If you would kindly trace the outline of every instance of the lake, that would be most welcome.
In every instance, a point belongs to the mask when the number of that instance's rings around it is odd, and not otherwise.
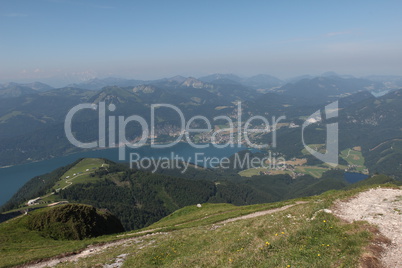
[[[365,174],[359,173],[349,172],[345,172],[344,175],[345,180],[350,183],[355,183],[368,178],[370,176]]]
[[[118,161],[118,148],[82,152],[55,158],[38,162],[29,163],[5,168],[0,168],[0,206],[10,199],[17,191],[21,187],[32,178],[36,176],[48,173],[58,168],[69,164],[81,158],[106,158],[114,161]],[[145,146],[135,149],[127,149],[126,158],[128,163],[129,158],[128,153],[136,153],[143,157],[155,157],[153,158],[165,157],[170,158],[172,153],[192,162],[197,152],[204,155],[201,157],[216,157],[220,158],[227,157],[239,151],[246,149],[246,147],[228,146],[224,148],[215,148],[212,144],[207,148],[201,149],[197,149],[186,143],[179,143],[170,148],[155,149],[149,146]]]

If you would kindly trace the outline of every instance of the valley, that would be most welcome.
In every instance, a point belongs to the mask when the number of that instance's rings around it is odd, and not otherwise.
[[[1,208],[0,241],[5,241],[8,255],[2,255],[2,266],[25,264],[40,267],[49,264],[65,267],[77,265],[95,266],[101,263],[139,267],[159,265],[178,267],[183,265],[218,266],[260,266],[268,261],[271,266],[327,266],[342,254],[342,265],[357,265],[366,246],[376,239],[376,231],[369,232],[359,224],[346,224],[333,215],[320,211],[331,210],[335,200],[347,198],[374,185],[400,186],[400,118],[394,115],[400,110],[401,90],[395,90],[376,99],[369,91],[358,91],[370,84],[379,90],[382,86],[365,80],[325,77],[303,80],[267,91],[257,91],[251,87],[222,80],[176,77],[132,86],[108,86],[98,89],[67,88],[57,89],[48,88],[42,92],[0,99],[0,119],[3,127],[0,131],[0,161],[1,165],[27,163],[1,169],[0,174],[20,167],[40,165],[48,161],[58,163],[52,169],[46,164],[46,171],[37,174],[16,192]],[[319,160],[312,152],[325,155],[327,151],[326,125],[334,122],[317,113],[335,99],[339,102],[337,122],[339,127],[337,165]],[[85,144],[96,143],[94,149],[78,149],[66,139],[63,121],[67,111],[81,103],[94,104],[98,111],[85,109],[74,114],[71,129],[75,139]],[[81,218],[110,222],[119,234],[104,234],[96,228],[90,232]],[[297,92],[297,87],[316,95],[310,102]],[[145,138],[144,146],[136,148],[120,143],[122,134],[125,141],[135,144]],[[64,213],[75,215],[62,223],[54,217]],[[153,103],[170,103],[176,107],[165,105],[152,110]],[[16,249],[16,242],[25,239],[26,247]],[[132,120],[132,114],[150,123],[144,127],[140,120]],[[328,90],[317,94],[318,87]],[[324,228],[329,221],[333,228]],[[16,254],[25,256],[16,261]],[[67,229],[59,228],[63,223]]]

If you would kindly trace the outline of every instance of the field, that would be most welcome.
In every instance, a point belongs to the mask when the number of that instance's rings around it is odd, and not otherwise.
[[[89,175],[101,167],[107,167],[104,160],[95,158],[85,158],[76,165],[70,169],[64,174],[61,176],[59,181],[53,186],[52,191],[56,191],[59,189],[63,189],[68,187],[74,184],[81,183],[95,182],[99,180],[99,178],[94,178]],[[41,197],[37,204],[29,207],[30,208],[44,207],[51,203],[61,201],[57,195],[55,195],[51,192]],[[17,210],[25,209],[22,207]]]
[[[262,172],[269,172],[266,174],[272,175],[287,174],[292,175],[296,172],[297,173],[302,173],[308,175],[310,175],[316,178],[320,178],[324,172],[328,170],[328,168],[315,166],[305,166],[303,165],[307,162],[306,159],[295,159],[297,160],[290,161],[286,161],[286,163],[290,165],[295,166],[295,170],[294,171],[290,170],[278,170],[266,168],[260,167],[262,168],[253,168],[241,171],[239,173],[240,176],[247,177],[258,176]]]
[[[293,173],[292,171],[286,170],[270,170],[269,173],[269,175],[274,175],[287,174],[292,175]]]
[[[310,175],[316,178],[320,178],[324,172],[328,171],[332,167],[324,163],[324,166],[311,166],[305,165],[308,161],[304,158],[286,161],[286,165],[287,164],[294,166],[294,171],[288,170],[278,170],[280,171],[273,170],[269,170],[265,168],[258,168],[250,169],[239,172],[239,175],[246,177],[251,177],[256,175],[260,175],[260,172],[270,171],[270,174],[293,174],[294,172],[303,174]],[[340,169],[359,172],[362,173],[366,173],[367,169],[364,164],[365,160],[361,152],[361,147],[357,146],[352,149],[346,149],[341,152],[340,155],[346,162],[347,160],[349,166],[343,165],[338,165],[337,168]],[[316,151],[321,153],[325,153],[325,144],[312,144],[308,146]],[[308,155],[309,153],[305,148],[301,151],[304,155]]]
[[[320,153],[324,153],[326,152],[325,145],[326,144],[308,144],[310,145],[306,145],[313,150],[318,152]],[[302,151],[303,154],[306,155],[311,154],[304,148]]]
[[[239,175],[245,177],[250,177],[260,175],[261,172],[266,172],[269,170],[266,168],[260,167],[262,168],[252,168],[245,170],[239,172]]]
[[[362,172],[366,169],[367,169],[364,164],[365,161],[363,156],[360,150],[357,149],[360,149],[355,147],[354,149],[346,149],[342,151],[340,156],[346,161],[347,161],[349,165],[351,165],[355,166],[356,171],[361,172]]]
[[[303,165],[307,163],[307,159],[303,158],[304,159],[299,159],[295,158],[297,159],[286,161],[285,163],[288,165],[299,166]]]
[[[327,168],[315,166],[297,166],[295,169],[297,173],[303,173],[309,175],[310,175],[316,178],[320,178],[324,172],[328,170]]]
[[[52,188],[55,190],[64,188],[72,185],[78,183],[86,182],[90,182],[97,179],[92,178],[88,175],[101,167],[106,167],[104,160],[96,158],[85,158],[72,168],[65,173],[60,179],[60,181]]]
[[[239,175],[243,177],[249,177],[256,176],[260,175],[260,172],[269,172],[266,174],[272,175],[287,174],[292,175],[293,173],[292,171],[288,170],[278,170],[263,168],[249,168],[251,169],[244,170],[239,172]]]
[[[218,106],[214,108],[216,109],[214,110],[220,110],[225,109],[230,107],[228,106]]]

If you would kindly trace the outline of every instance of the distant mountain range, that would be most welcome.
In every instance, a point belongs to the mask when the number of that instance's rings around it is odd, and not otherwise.
[[[129,86],[136,86],[144,84],[155,85],[167,85],[176,86],[180,84],[187,86],[202,87],[202,83],[218,85],[241,85],[255,89],[269,89],[283,85],[285,82],[273,76],[262,74],[246,78],[242,78],[233,74],[214,74],[202,77],[197,79],[193,77],[176,76],[171,78],[166,78],[155,80],[139,80],[116,78],[111,77],[102,79],[95,78],[81,83],[68,85],[71,86],[91,90],[98,90],[106,86],[114,85],[122,87]]]
[[[296,82],[287,84],[278,89],[278,91],[290,96],[297,97],[301,102],[308,101],[311,103],[321,103],[327,101],[332,101],[359,91],[374,91],[385,90],[388,88],[382,83],[359,78],[342,78],[338,76],[323,76],[310,79],[303,79]]]
[[[53,239],[79,239],[151,226],[146,232],[157,232],[162,235],[171,230],[180,235],[170,244],[162,236],[158,253],[152,243],[157,238],[148,236],[152,247],[145,258],[166,258],[168,262],[147,262],[156,265],[170,263],[171,258],[177,258],[176,251],[187,259],[186,251],[189,244],[182,242],[184,236],[200,238],[178,229],[195,226],[198,234],[214,232],[234,241],[228,251],[242,253],[250,243],[250,235],[234,239],[224,226],[227,219],[261,210],[259,206],[242,208],[226,205],[213,205],[204,203],[228,203],[236,205],[249,205],[298,198],[326,193],[310,200],[304,208],[270,215],[269,219],[277,218],[279,223],[264,233],[260,228],[268,222],[253,222],[254,233],[260,238],[250,252],[272,257],[272,252],[285,247],[300,238],[305,241],[291,249],[301,256],[318,256],[316,263],[321,263],[321,257],[331,250],[334,260],[339,259],[341,250],[349,250],[355,236],[351,237],[350,226],[335,222],[333,216],[319,212],[333,200],[357,193],[331,191],[338,189],[346,190],[381,183],[402,184],[402,77],[390,76],[374,76],[359,78],[328,72],[317,77],[303,76],[286,81],[267,75],[260,75],[244,78],[231,74],[215,74],[199,78],[178,76],[149,81],[116,78],[94,79],[60,88],[54,88],[39,82],[27,84],[10,83],[0,85],[0,167],[47,159],[83,151],[73,145],[67,139],[64,125],[67,113],[78,104],[106,104],[105,125],[107,146],[113,147],[122,133],[127,141],[136,141],[146,132],[138,122],[130,122],[122,127],[118,124],[134,115],[142,118],[150,125],[152,104],[169,104],[179,108],[188,127],[195,131],[208,128],[207,132],[189,133],[193,143],[211,144],[211,131],[234,136],[233,140],[218,136],[218,143],[245,141],[245,135],[254,144],[268,144],[260,150],[247,149],[215,163],[216,167],[198,167],[196,160],[162,159],[142,157],[131,169],[127,163],[116,163],[106,159],[83,159],[31,179],[7,203],[0,207],[1,240],[6,245],[3,256],[12,261],[8,265],[22,265],[25,250],[32,265],[44,257],[66,252],[79,252],[84,245],[114,240],[112,236],[62,244]],[[153,129],[157,143],[167,143],[185,132],[177,111],[163,107],[157,107]],[[101,123],[99,110],[86,109],[76,113],[70,130],[81,143],[101,140]],[[308,147],[323,154],[328,151],[328,126],[336,122],[338,131],[333,139],[337,141],[337,166],[332,166],[309,153]],[[112,257],[121,254],[118,243],[103,257],[109,264]],[[297,219],[304,221],[307,215],[309,225],[289,234]],[[205,256],[212,254],[209,241],[217,242],[209,239],[195,243],[194,249],[205,244]],[[135,238],[139,233],[118,234],[128,243],[148,238]],[[328,116],[328,103],[339,102],[336,116]],[[346,176],[372,176],[354,185]],[[319,235],[308,239],[312,229],[328,236],[323,240]],[[48,255],[40,255],[37,245],[47,245]],[[88,259],[88,266],[99,264],[98,256]],[[139,260],[134,250],[129,265]],[[231,255],[222,256],[219,263],[227,263]],[[268,207],[282,210],[284,203]],[[237,224],[239,231],[250,223]],[[270,131],[260,132],[268,122]],[[345,238],[349,239],[344,246],[337,243]],[[324,248],[322,241],[333,241]],[[300,245],[308,251],[300,253]],[[281,117],[279,124],[274,124],[276,118]],[[300,212],[298,218],[293,215],[296,210]],[[5,223],[1,222],[15,217],[19,217]],[[245,266],[255,265],[249,261]],[[21,240],[25,246],[21,250]]]
[[[68,85],[69,87],[73,87],[85,89],[90,90],[99,90],[107,86],[134,86],[147,83],[146,82],[146,81],[131,79],[116,78],[112,77],[108,77],[108,78],[99,79],[99,78],[90,79],[90,80],[80,83],[72,84]]]
[[[0,84],[0,98],[4,98],[17,97],[24,95],[33,94],[40,92],[44,92],[53,89],[52,87],[46,84],[38,82],[23,84],[15,83],[11,82],[13,83]]]
[[[342,143],[349,147],[357,143],[363,147],[362,151],[374,165],[378,165],[374,157],[369,156],[376,146],[393,139],[400,137],[400,124],[397,117],[389,121],[383,120],[402,113],[397,87],[398,77],[373,77],[369,79],[337,76],[331,72],[319,77],[306,78],[279,86],[280,82],[271,76],[261,75],[250,78],[241,78],[237,76],[216,74],[200,78],[177,76],[171,78],[149,81],[118,79],[97,79],[70,87],[54,89],[42,83],[23,84],[9,83],[0,86],[0,166],[9,165],[48,158],[79,150],[67,141],[64,131],[64,120],[68,111],[77,104],[106,102],[117,106],[116,114],[127,117],[135,114],[150,120],[150,104],[165,103],[174,105],[181,109],[187,119],[198,114],[210,119],[220,115],[236,119],[236,102],[241,101],[244,115],[243,122],[250,116],[258,115],[266,117],[286,115],[286,122],[302,123],[302,118],[309,115],[332,101],[340,100],[340,106],[349,117],[341,120],[349,123],[344,126],[346,133],[342,138]],[[83,141],[93,141],[97,136],[98,122],[97,113],[87,111],[78,115],[74,120],[77,137]],[[178,131],[180,121],[175,111],[163,108],[158,116],[157,131],[161,137],[169,138],[171,133]],[[138,127],[130,124],[127,128],[127,137],[135,139],[140,133]],[[371,122],[375,114],[377,125],[358,126],[348,119],[353,117],[362,122]],[[269,88],[267,94],[257,88],[264,83],[276,87]],[[291,136],[283,142],[291,152],[297,148],[288,146],[289,140],[298,139]],[[370,93],[391,92],[380,98],[376,98]],[[397,147],[387,143],[388,149]],[[226,122],[216,122],[217,126]],[[98,86],[103,88],[94,91]]]
[[[260,93],[293,91],[295,87],[299,94],[301,91],[303,96],[306,88],[316,88],[315,93],[326,94],[319,89],[324,83],[328,92],[328,83],[334,83],[334,93],[353,90],[356,91],[368,89],[369,90],[396,89],[402,86],[402,76],[386,76],[376,75],[357,78],[350,75],[339,75],[333,72],[326,72],[319,76],[306,75],[284,80],[278,78],[267,74],[261,74],[249,77],[242,77],[232,74],[213,74],[199,78],[178,76],[153,80],[142,80],[111,77],[105,78],[93,78],[80,83],[70,84],[67,87],[98,91],[107,86],[130,87],[134,87],[144,85],[158,86],[164,88],[188,87],[209,89],[211,91],[221,88],[225,94],[234,90],[243,91],[255,92]],[[37,82],[32,83],[12,83],[0,84],[0,98],[16,97],[50,90],[54,88],[44,83]]]
[[[231,74],[215,74],[199,78],[201,81],[213,83],[221,83],[221,84],[233,82],[244,85],[250,87],[254,89],[269,89],[281,86],[286,83],[285,82],[276,77],[269,75],[261,74],[246,78],[242,78],[238,76]]]

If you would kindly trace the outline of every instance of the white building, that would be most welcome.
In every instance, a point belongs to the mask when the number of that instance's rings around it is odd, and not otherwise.
[[[40,197],[33,199],[28,201],[27,204],[29,206],[35,205],[38,200],[40,200]]]

